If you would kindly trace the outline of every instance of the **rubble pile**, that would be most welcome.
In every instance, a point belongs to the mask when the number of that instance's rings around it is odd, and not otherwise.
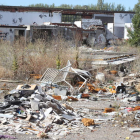
[[[113,84],[105,83],[106,80],[103,73],[98,73],[96,77],[99,81],[97,82],[88,79],[89,77],[85,78],[81,77],[85,80],[81,81],[75,81],[75,87],[70,86],[70,88],[67,86],[55,84],[42,83],[36,84],[32,84],[18,85],[17,88],[10,91],[5,95],[3,101],[1,99],[0,108],[0,133],[7,133],[12,135],[17,134],[30,134],[35,135],[39,138],[48,138],[57,139],[62,138],[68,134],[77,133],[79,134],[84,132],[87,128],[94,132],[95,128],[99,128],[103,123],[110,124],[115,127],[120,127],[127,128],[132,133],[140,131],[140,97],[139,93],[140,81],[139,76],[134,76],[123,77],[122,82],[116,80]],[[108,107],[104,105],[105,102],[108,103]],[[4,135],[0,135],[3,137],[8,137],[10,136]],[[75,92],[69,90],[74,88]],[[96,107],[94,106],[97,102],[98,104]],[[1,89],[0,93],[4,92]],[[75,90],[79,88],[79,91]],[[49,77],[49,74],[46,75]]]
[[[82,125],[81,118],[75,111],[74,113],[74,109],[67,104],[61,104],[51,96],[42,91],[42,88],[38,85],[34,84],[32,85],[20,85],[15,89],[9,92],[9,94],[4,97],[4,101],[0,105],[0,132],[3,133],[5,132],[11,134],[19,133],[20,134],[34,134],[38,136],[36,137],[42,138],[60,136],[58,137],[64,136],[72,131],[75,132],[83,128]]]

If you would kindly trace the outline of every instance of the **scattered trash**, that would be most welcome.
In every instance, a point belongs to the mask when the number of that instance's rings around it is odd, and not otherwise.
[[[117,71],[115,70],[111,70],[110,73],[116,75],[117,73]]]
[[[67,109],[74,111],[75,110],[71,107],[65,104],[62,104],[62,106],[63,106]]]
[[[85,126],[95,125],[94,120],[93,119],[84,118],[83,117],[82,122]]]
[[[57,100],[62,100],[61,96],[53,95],[52,96],[53,98]]]
[[[11,139],[15,139],[17,138],[7,135],[0,135],[0,139],[5,138]]]
[[[140,115],[140,107],[139,82],[134,82],[131,78],[132,84],[126,84],[127,78],[122,84],[122,81],[110,83],[106,83],[106,77],[104,73],[97,73],[93,79],[90,77],[92,77],[88,71],[77,69],[72,68],[70,63],[68,60],[67,66],[59,70],[55,69],[48,68],[36,84],[21,84],[17,86],[17,88],[9,91],[4,90],[0,90],[0,94],[4,96],[0,103],[0,132],[4,132],[13,130],[15,133],[22,134],[30,134],[35,135],[39,138],[46,138],[50,137],[55,139],[57,136],[61,137],[65,136],[69,133],[83,133],[85,128],[91,129],[91,132],[95,132],[94,127],[101,126],[100,124],[104,122],[107,124],[108,122],[114,126],[127,127],[130,132],[139,132],[140,128],[138,127],[139,123]],[[16,138],[10,136],[4,135],[0,135],[0,138],[5,138],[14,139]],[[115,76],[117,75],[117,71],[113,70],[108,74]],[[103,108],[99,107],[102,106],[102,102],[106,103],[106,101],[109,105]],[[98,102],[101,104],[93,108],[92,105]],[[67,75],[72,73],[72,76],[68,77],[66,82]],[[118,72],[127,74],[123,70]],[[8,84],[4,84],[3,87],[6,88]],[[134,135],[134,137],[140,137],[139,135]],[[125,139],[130,139],[130,137],[126,137]],[[63,84],[64,81],[67,85]],[[93,104],[89,104],[92,102]],[[73,83],[69,82],[72,81]],[[123,104],[124,106],[120,105]]]
[[[134,132],[140,132],[140,128],[129,128],[129,131]]]
[[[115,111],[115,109],[113,108],[105,108],[104,112],[102,113],[106,113]]]
[[[42,139],[43,138],[47,138],[48,137],[46,133],[42,132],[39,132],[37,135],[37,137]]]
[[[102,82],[106,81],[105,80],[105,75],[102,73],[97,73],[96,78],[98,80]]]

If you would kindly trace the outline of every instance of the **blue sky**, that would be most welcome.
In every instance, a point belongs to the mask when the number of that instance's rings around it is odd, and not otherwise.
[[[47,0],[49,1],[45,0],[3,0],[3,1],[1,0],[0,3],[0,4],[12,6],[27,6],[31,4],[35,4],[40,3],[51,5],[53,3],[57,6],[61,5],[62,4],[67,4],[78,5],[76,4],[81,5],[86,5],[93,4],[97,4],[97,1],[99,0],[86,0],[88,1],[84,0],[66,0],[68,1],[64,0]],[[104,0],[105,3],[115,3],[117,6],[117,4],[121,4],[125,6],[126,10],[130,7],[132,9],[137,2],[138,4],[138,0]]]

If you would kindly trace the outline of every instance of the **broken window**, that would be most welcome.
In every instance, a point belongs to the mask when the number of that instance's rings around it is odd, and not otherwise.
[[[81,16],[79,15],[62,15],[62,22],[68,22],[81,21]]]

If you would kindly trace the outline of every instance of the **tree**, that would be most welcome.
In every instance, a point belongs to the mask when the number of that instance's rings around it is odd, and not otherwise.
[[[32,4],[28,6],[30,7],[44,7],[49,8],[49,5],[40,3],[38,4]]]
[[[92,4],[90,4],[89,6],[88,4],[88,9],[91,10],[97,10],[97,6]]]
[[[82,6],[80,5],[76,5],[72,8],[75,9],[82,9]]]
[[[73,7],[73,5],[63,4],[62,4],[59,6],[57,7],[59,8],[72,9]]]
[[[110,5],[110,11],[114,11],[115,9],[115,4],[113,3],[111,4]]]
[[[133,9],[129,7],[128,10],[129,11],[135,11]]]
[[[32,7],[37,7],[52,8],[57,8],[72,9],[79,9],[94,10],[99,10],[114,11],[125,11],[125,7],[123,5],[119,4],[118,4],[116,7],[114,3],[104,3],[104,0],[98,0],[97,5],[95,4],[94,6],[93,4],[87,5],[74,5],[62,4],[59,6],[55,6],[54,2],[52,5],[42,4],[41,3],[37,4],[32,4],[28,6]]]
[[[125,11],[125,7],[123,5],[119,4],[118,4],[115,10],[116,11]]]
[[[103,10],[104,0],[98,0],[97,5],[97,9],[99,10]]]
[[[132,28],[127,28],[128,32],[128,36],[129,38],[128,43],[131,45],[133,45],[137,47],[138,46],[140,46],[140,0],[139,0],[137,4],[136,4],[134,8],[135,14],[132,20]]]
[[[55,4],[53,3],[54,4],[50,5],[50,8],[55,8]]]

